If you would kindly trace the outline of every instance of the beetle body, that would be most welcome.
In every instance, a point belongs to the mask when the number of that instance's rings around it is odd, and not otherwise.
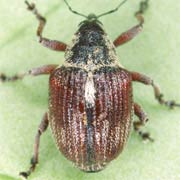
[[[65,63],[53,71],[50,77],[49,120],[56,143],[60,151],[79,168],[88,172],[94,172],[103,169],[107,163],[116,158],[123,148],[127,141],[130,130],[133,110],[132,95],[131,76],[129,72],[121,67],[118,61],[113,43],[109,40],[106,34],[98,22],[94,21],[90,22],[86,21],[82,23],[73,40],[73,44],[66,49],[65,56]]]
[[[64,156],[71,161],[80,169],[86,172],[97,172],[103,169],[105,166],[119,155],[125,146],[129,136],[133,117],[131,116],[136,115],[139,120],[133,122],[133,128],[143,140],[155,141],[148,132],[142,131],[142,127],[147,123],[148,119],[147,115],[140,105],[133,100],[132,82],[137,82],[151,86],[154,91],[154,95],[156,99],[160,104],[171,108],[176,107],[180,107],[180,104],[172,100],[166,100],[158,87],[151,78],[141,73],[127,70],[122,67],[116,54],[115,48],[131,40],[141,31],[144,20],[142,15],[148,6],[148,0],[140,2],[140,9],[134,14],[140,23],[119,35],[112,43],[102,27],[102,23],[99,20],[100,17],[117,11],[127,0],[123,0],[116,8],[101,14],[97,16],[94,14],[85,15],[73,10],[69,5],[66,0],[64,0],[70,11],[86,18],[80,25],[79,30],[75,33],[72,44],[70,46],[63,42],[46,38],[42,35],[46,20],[38,11],[33,3],[31,4],[27,1],[25,1],[29,10],[33,12],[39,22],[37,30],[37,35],[41,44],[50,49],[57,51],[65,51],[65,60],[64,64],[60,66],[56,64],[50,64],[34,68],[23,74],[16,74],[11,77],[6,76],[4,73],[0,74],[0,81],[15,81],[23,78],[27,75],[31,75],[35,76],[45,74],[50,75],[49,82],[49,108],[44,114],[35,136],[34,153],[31,160],[31,164],[29,169],[20,173],[23,178],[27,178],[35,169],[39,159],[39,154],[40,136],[47,130],[49,123],[57,146]]]

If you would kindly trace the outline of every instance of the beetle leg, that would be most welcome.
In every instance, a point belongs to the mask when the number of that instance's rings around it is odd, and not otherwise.
[[[148,4],[149,0],[143,0],[145,1],[142,1],[141,0],[139,9],[135,14],[136,17],[138,14],[143,14],[147,9],[148,8]]]
[[[115,39],[113,43],[114,43],[115,47],[117,47],[129,41],[134,38],[138,33],[139,35],[139,31],[140,33],[142,29],[142,25],[141,23],[137,25],[127,31],[123,33]]]
[[[139,105],[136,103],[134,103],[134,110],[135,114],[139,119],[139,121],[137,121],[133,122],[134,130],[140,135],[143,140],[150,140],[151,142],[155,141],[149,136],[151,135],[147,132],[143,132],[141,131],[141,127],[142,127],[147,123],[148,119],[147,115],[143,110],[140,105]]]
[[[127,31],[123,33],[115,39],[113,43],[114,43],[115,47],[117,47],[127,42],[128,42],[141,32],[143,23],[144,23],[143,13],[144,13],[148,6],[148,0],[144,0],[146,1],[141,1],[140,5],[140,9],[135,13],[135,16],[138,20],[139,22],[140,23]]]
[[[39,42],[44,46],[50,49],[58,51],[65,51],[65,50],[67,46],[65,43],[59,41],[47,39],[47,38],[42,37],[42,33],[45,25],[46,23],[46,19],[40,14],[39,14],[37,9],[36,8],[34,3],[31,4],[27,1],[24,2],[27,4],[28,8],[28,10],[32,11],[35,15],[39,22],[39,25],[37,31],[37,35],[39,38]]]
[[[154,94],[157,101],[161,104],[170,107],[168,108],[172,108],[176,106],[180,107],[180,104],[177,103],[173,100],[166,100],[163,98],[163,94],[161,92],[159,88],[153,81],[151,78],[145,75],[141,74],[137,72],[131,72],[133,82],[134,81],[136,81],[142,83],[146,85],[150,85],[152,86],[154,90]]]
[[[43,132],[45,132],[47,128],[49,123],[48,118],[48,116],[47,111],[44,115],[42,120],[38,128],[38,131],[35,137],[34,150],[34,154],[31,160],[31,165],[28,171],[26,172],[20,172],[20,176],[24,176],[22,177],[26,178],[35,170],[36,166],[38,163],[39,148],[40,142],[40,138]]]
[[[0,74],[0,81],[4,82],[9,81],[15,81],[21,79],[22,79],[26,76],[29,75],[36,76],[44,74],[49,74],[59,65],[51,64],[49,65],[45,65],[40,67],[34,68],[28,71],[29,72],[21,73],[20,75],[20,73],[13,76],[9,77],[3,73]]]

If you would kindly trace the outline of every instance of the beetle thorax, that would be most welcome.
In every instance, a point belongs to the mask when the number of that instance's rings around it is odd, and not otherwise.
[[[118,60],[113,43],[111,42],[102,28],[97,22],[83,22],[79,29],[74,36],[72,45],[67,48],[65,55],[65,66],[68,66],[79,67],[86,70],[87,71],[93,71],[103,66],[114,66],[118,64]]]
[[[87,77],[85,85],[85,93],[84,95],[86,103],[86,107],[90,107],[88,108],[94,107],[95,103],[95,97],[96,91],[93,78],[94,78],[94,72],[99,69],[106,66],[111,67],[121,66],[118,62],[118,58],[116,54],[114,45],[113,44],[109,39],[104,31],[98,22],[94,21],[90,22],[86,21],[82,23],[79,29],[74,36],[72,45],[67,48],[65,55],[65,62],[64,66],[67,67],[71,67],[81,69],[87,73]]]

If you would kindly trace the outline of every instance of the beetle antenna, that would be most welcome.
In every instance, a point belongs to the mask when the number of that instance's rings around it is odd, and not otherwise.
[[[71,8],[71,7],[66,0],[64,0],[64,1],[68,7],[71,12],[73,13],[84,17],[87,18],[87,16],[76,11]]]
[[[108,14],[114,13],[114,12],[118,11],[118,9],[128,0],[125,0],[123,1],[114,9],[107,12],[101,14],[96,17],[98,18],[104,16]]]

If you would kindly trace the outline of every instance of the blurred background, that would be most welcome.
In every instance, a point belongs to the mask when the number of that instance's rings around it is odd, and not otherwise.
[[[180,109],[171,110],[161,106],[155,101],[152,88],[139,84],[134,84],[134,98],[144,109],[148,114],[150,120],[145,129],[150,132],[156,142],[144,144],[133,130],[126,147],[121,155],[115,160],[104,170],[98,173],[88,174],[77,169],[59,153],[54,143],[50,129],[42,136],[40,150],[40,163],[36,170],[29,179],[36,180],[101,180],[176,180],[180,179]],[[150,0],[149,8],[145,14],[145,23],[142,33],[130,42],[118,48],[117,52],[120,61],[126,69],[143,73],[153,78],[159,85],[162,91],[167,99],[174,99],[180,102],[180,53],[179,49],[180,45],[180,25],[179,21],[180,13],[180,4],[175,0],[160,0],[156,1]],[[43,113],[47,110],[48,104],[48,76],[40,76],[34,78],[28,77],[23,80],[12,83],[0,84],[0,180],[17,180],[19,171],[26,170],[29,166],[29,161],[32,155],[33,144],[35,135]],[[64,53],[52,51],[43,47],[39,44],[36,35],[36,31],[38,23],[34,16],[26,10],[25,1],[0,1],[0,71],[12,75],[18,72],[23,72],[35,67],[47,64],[62,64],[64,61]],[[43,35],[51,39],[56,39],[67,43],[71,43],[72,36],[78,28],[78,24],[85,19],[71,13],[62,0],[55,0],[51,1],[45,0],[34,0],[39,11],[43,15],[47,18],[47,23]],[[140,0],[129,0],[118,12],[101,18],[104,27],[110,38],[114,40],[118,35],[137,24],[134,14],[138,9]],[[119,2],[119,0],[110,1],[106,0],[69,0],[69,2],[75,10],[85,14],[93,13],[98,14],[114,8]]]

